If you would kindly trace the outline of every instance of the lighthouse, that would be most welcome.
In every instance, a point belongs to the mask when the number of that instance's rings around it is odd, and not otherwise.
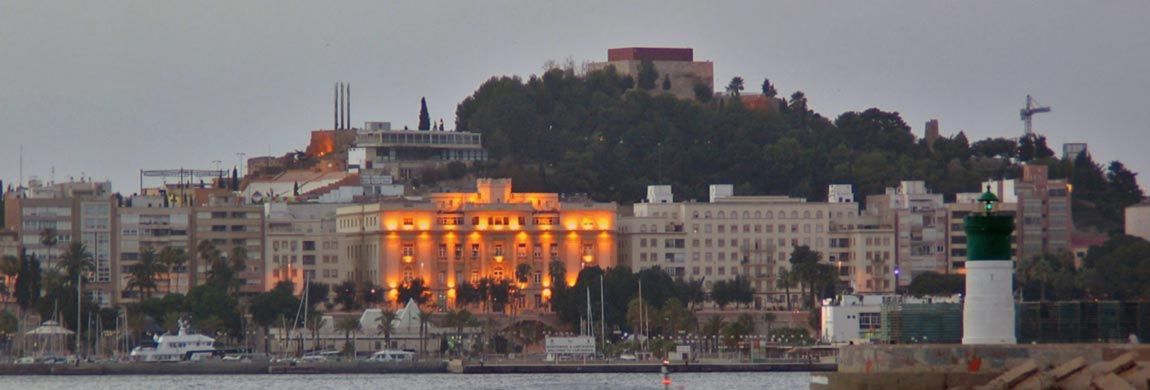
[[[988,189],[978,200],[984,204],[985,212],[964,217],[964,227],[968,240],[968,260],[966,264],[966,290],[963,313],[963,344],[1015,344],[1015,308],[1012,291],[1014,267],[1011,248],[1014,219],[1011,215],[995,215],[994,205],[1000,200]]]

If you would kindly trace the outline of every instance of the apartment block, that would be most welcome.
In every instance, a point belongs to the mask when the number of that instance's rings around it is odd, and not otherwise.
[[[158,254],[167,247],[183,250],[185,254],[190,253],[195,245],[193,234],[193,211],[192,207],[174,206],[159,196],[147,196],[141,195],[127,199],[117,213],[119,232],[117,245],[119,249],[119,257],[115,270],[120,302],[133,301],[140,299],[138,290],[128,290],[130,267],[138,262],[146,251],[150,250]],[[161,295],[173,292],[185,294],[193,285],[188,272],[190,257],[181,265],[174,267],[159,277],[157,293]]]
[[[205,203],[193,207],[192,215],[193,246],[189,250],[190,285],[200,285],[206,280],[210,265],[198,252],[198,246],[205,241],[210,243],[225,256],[230,256],[235,248],[242,248],[246,252],[245,269],[236,276],[244,281],[238,292],[242,294],[256,294],[264,292],[272,287],[265,284],[264,257],[264,210],[262,206],[244,204],[240,198],[229,193],[209,195]]]
[[[718,280],[731,280],[738,276],[746,277],[755,291],[756,307],[780,305],[786,301],[786,294],[778,285],[778,275],[790,267],[790,255],[797,246],[807,246],[821,255],[822,261],[836,266],[844,283],[866,286],[865,270],[872,271],[871,289],[883,289],[882,267],[874,268],[875,259],[891,259],[892,229],[881,229],[878,221],[860,222],[857,203],[850,202],[849,187],[836,187],[834,202],[808,202],[804,199],[776,196],[733,196],[730,185],[712,186],[709,202],[674,202],[664,186],[651,186],[645,202],[635,204],[620,217],[620,261],[636,271],[657,266],[674,277],[689,280],[702,280],[707,289]]]
[[[896,248],[891,266],[899,272],[898,284],[900,288],[907,287],[913,278],[923,273],[930,272],[945,273],[947,269],[946,235],[947,211],[942,194],[931,193],[926,187],[924,181],[901,181],[898,187],[886,189],[885,194],[868,196],[866,214],[878,217],[884,225],[894,226],[895,232],[895,244]]]
[[[114,301],[115,285],[113,281],[113,260],[117,255],[117,248],[113,245],[116,229],[113,216],[118,206],[118,199],[111,195],[111,183],[87,181],[45,184],[37,180],[29,180],[29,186],[6,194],[6,222],[8,229],[17,232],[19,245],[29,254],[39,258],[44,269],[54,268],[69,245],[77,240],[83,243],[92,257],[94,268],[85,291],[102,306],[108,306]],[[41,233],[47,229],[55,229],[57,243],[53,246],[44,245],[41,241]]]
[[[268,203],[264,205],[267,222],[264,271],[268,286],[273,287],[278,282],[288,280],[293,282],[298,291],[302,291],[304,285],[309,282],[319,282],[334,286],[342,281],[354,279],[353,271],[354,266],[343,253],[343,235],[337,232],[336,226],[337,222],[336,213],[338,208],[347,205],[331,204],[297,203]]]

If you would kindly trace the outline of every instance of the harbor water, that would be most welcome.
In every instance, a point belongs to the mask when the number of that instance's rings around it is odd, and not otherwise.
[[[416,389],[553,390],[653,390],[664,389],[661,374],[645,373],[614,373],[610,374],[378,374],[370,375],[224,375],[129,376],[0,376],[0,389],[41,390],[78,390],[184,389],[209,390],[254,389],[295,390],[337,389]],[[809,373],[741,372],[737,373],[687,373],[673,374],[670,389],[740,390],[744,389],[771,390],[805,389],[809,384]]]

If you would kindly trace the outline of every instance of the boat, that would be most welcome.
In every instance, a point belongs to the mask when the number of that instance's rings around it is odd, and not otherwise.
[[[374,362],[409,362],[413,360],[415,354],[413,352],[400,350],[383,350],[374,353],[367,361]]]
[[[214,339],[205,335],[188,333],[187,328],[187,322],[180,320],[178,333],[153,336],[154,346],[138,346],[131,351],[130,356],[131,361],[146,362],[166,362],[197,361],[215,354]]]

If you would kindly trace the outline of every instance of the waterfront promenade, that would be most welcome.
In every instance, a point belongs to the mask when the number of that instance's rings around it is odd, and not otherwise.
[[[434,361],[391,363],[365,362],[361,361],[284,364],[264,360],[239,362],[151,363],[84,363],[79,365],[59,364],[0,364],[0,375],[246,375],[269,374],[376,374],[409,373],[506,374],[585,373],[658,373],[661,368],[660,362],[595,362],[591,363],[573,362],[551,363],[529,362],[505,362],[483,363],[476,361]],[[669,365],[672,372],[832,372],[837,368],[834,363],[780,362],[770,363],[713,362],[675,363]]]

